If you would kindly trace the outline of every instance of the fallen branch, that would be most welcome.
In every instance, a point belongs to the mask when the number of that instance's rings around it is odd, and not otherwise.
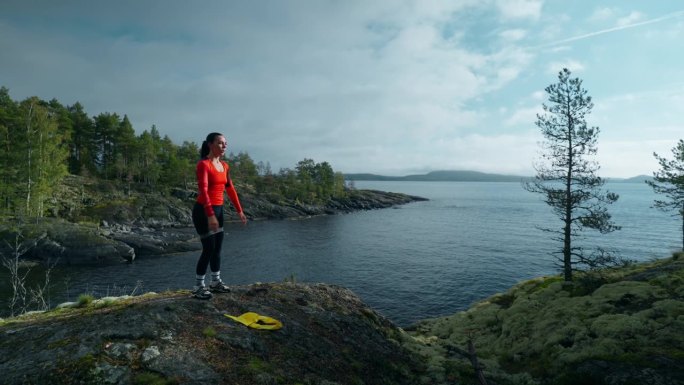
[[[481,385],[487,385],[487,382],[484,376],[483,372],[482,367],[479,363],[476,353],[472,338],[468,338],[468,351],[472,365],[475,370],[477,378]]]

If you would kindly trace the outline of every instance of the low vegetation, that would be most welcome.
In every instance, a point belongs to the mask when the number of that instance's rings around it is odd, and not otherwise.
[[[470,340],[475,346],[480,363],[484,365],[485,375],[498,384],[579,384],[676,383],[684,379],[684,336],[681,332],[684,328],[684,262],[681,252],[668,259],[618,268],[578,274],[575,281],[567,283],[560,276],[544,277],[522,282],[506,292],[488,298],[466,311],[447,317],[423,321],[410,331],[416,342],[414,351],[429,360],[434,376],[440,380],[459,378],[461,384],[474,384],[473,369],[468,356],[461,353]]]

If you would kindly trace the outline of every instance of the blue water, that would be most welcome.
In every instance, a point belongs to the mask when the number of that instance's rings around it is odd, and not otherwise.
[[[322,282],[344,286],[351,289],[367,303],[400,326],[407,326],[421,319],[453,314],[494,293],[503,291],[519,281],[558,272],[557,262],[551,253],[561,247],[537,227],[560,228],[561,224],[538,195],[524,191],[519,183],[439,182],[356,182],[356,187],[406,193],[426,197],[430,201],[413,203],[395,208],[298,220],[250,222],[246,227],[236,224],[228,224],[221,276],[228,284],[280,281],[293,276],[297,282]],[[193,283],[197,251],[161,257],[139,258],[132,264],[92,268],[72,268],[55,272],[53,282],[68,282],[68,288],[54,289],[50,300],[55,303],[74,298],[85,291],[97,296],[126,294],[190,287]],[[640,261],[667,257],[681,246],[681,225],[678,218],[650,208],[655,196],[646,184],[611,183],[606,188],[621,195],[620,201],[609,207],[616,223],[624,228],[620,231],[605,235],[591,235],[585,243],[613,250],[623,257]]]

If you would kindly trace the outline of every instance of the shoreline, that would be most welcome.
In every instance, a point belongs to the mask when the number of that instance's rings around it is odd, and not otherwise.
[[[123,207],[121,202],[110,202],[112,206],[97,208],[102,217],[96,222],[72,222],[64,218],[44,218],[11,228],[7,226],[0,226],[0,243],[0,253],[12,256],[14,251],[8,246],[18,239],[22,239],[27,250],[21,257],[26,260],[45,264],[101,266],[124,261],[133,262],[137,257],[158,256],[202,249],[190,217],[191,200],[179,201],[162,200],[157,196],[146,199],[137,216],[131,219],[121,214],[133,211],[132,207]],[[250,221],[281,220],[304,220],[320,216],[336,215],[360,211],[389,208],[400,205],[428,200],[419,196],[373,190],[352,190],[346,197],[330,199],[325,205],[313,205],[291,202],[272,203],[259,196],[244,194],[241,199],[246,214]],[[236,213],[229,209],[226,213],[225,222],[238,222]]]

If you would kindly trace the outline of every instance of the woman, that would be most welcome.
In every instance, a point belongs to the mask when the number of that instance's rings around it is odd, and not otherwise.
[[[227,146],[226,138],[221,133],[210,133],[202,144],[200,154],[201,158],[196,167],[196,171],[199,193],[192,212],[192,217],[195,228],[201,239],[202,251],[196,267],[196,281],[193,291],[193,297],[201,299],[210,299],[213,292],[230,292],[229,287],[222,282],[220,276],[221,249],[224,236],[223,227],[223,213],[224,191],[226,192],[244,225],[248,221],[244,214],[236,191],[229,175],[229,165],[222,160]],[[211,270],[211,282],[208,289],[205,285],[205,276],[208,265]]]

